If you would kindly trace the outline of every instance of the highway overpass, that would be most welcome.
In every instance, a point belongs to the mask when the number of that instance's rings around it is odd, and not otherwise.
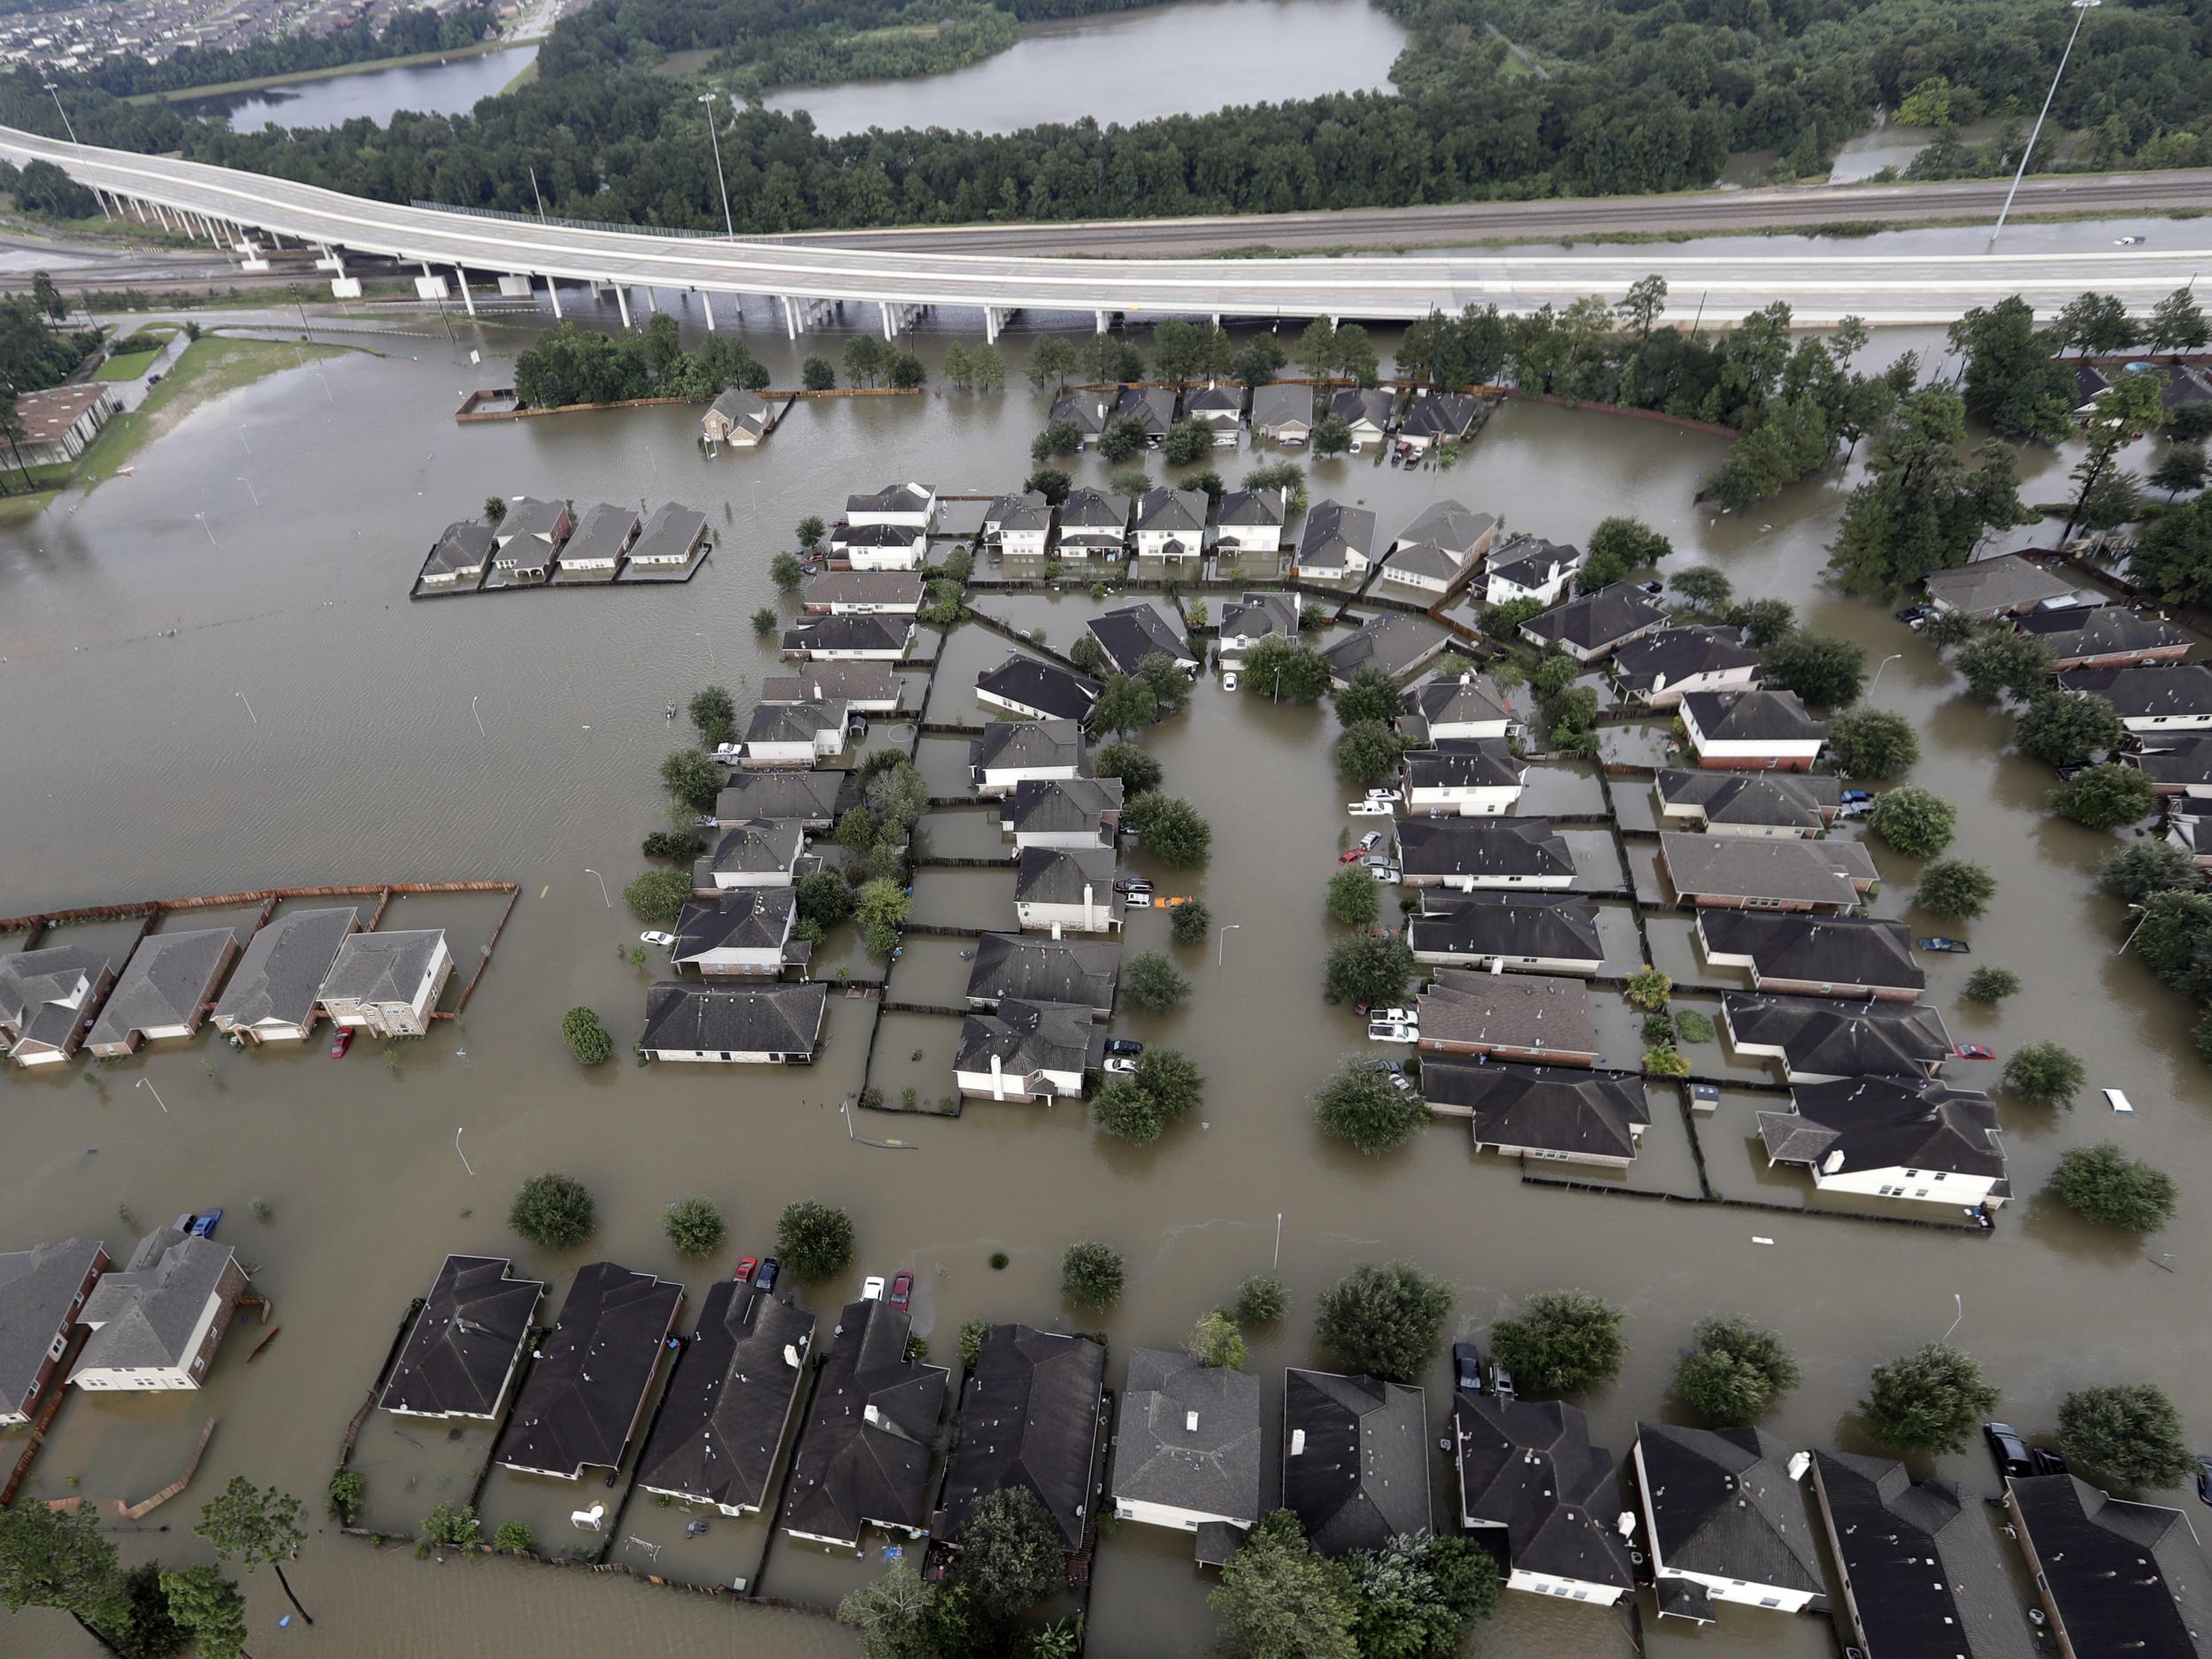
[[[1680,255],[1646,246],[1571,257],[1495,254],[1216,258],[1092,258],[754,241],[383,204],[259,174],[75,144],[0,127],[0,155],[18,163],[47,159],[97,193],[110,213],[186,230],[252,263],[275,238],[295,238],[323,253],[338,295],[358,291],[342,269],[349,251],[420,263],[426,296],[446,293],[445,272],[461,277],[460,296],[474,310],[465,272],[495,273],[518,296],[541,281],[557,315],[563,280],[612,291],[626,324],[632,291],[679,290],[701,294],[711,326],[714,295],[767,296],[795,336],[836,303],[875,307],[887,337],[920,310],[948,307],[980,312],[987,338],[1017,310],[1087,314],[1102,331],[1117,317],[1142,322],[1170,315],[1237,319],[1404,320],[1476,303],[1520,311],[1594,294],[1617,300],[1635,280],[1655,272],[1668,279],[1673,307],[1722,323],[1784,299],[1801,323],[1821,326],[1854,313],[1874,324],[1935,323],[2016,291],[2048,308],[2091,287],[2120,294],[2139,308],[2190,280],[2212,257],[2211,235],[2177,235],[2190,245],[1988,256],[1806,252],[1747,240],[1724,255]],[[1665,198],[1655,198],[1651,229],[1667,228]]]

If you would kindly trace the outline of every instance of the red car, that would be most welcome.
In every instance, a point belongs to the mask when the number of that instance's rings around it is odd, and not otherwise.
[[[1993,1058],[1993,1050],[1985,1045],[1968,1043],[1958,1044],[1955,1051],[1958,1057],[1968,1059],[1986,1060]]]
[[[1364,845],[1356,844],[1339,854],[1339,864],[1348,864],[1357,862],[1365,856],[1368,849]]]
[[[733,1279],[739,1283],[750,1283],[757,1266],[757,1257],[749,1255],[741,1258],[733,1273]]]
[[[902,1271],[895,1276],[889,1292],[888,1300],[889,1304],[893,1309],[903,1310],[908,1309],[914,1280],[912,1273]]]
[[[340,1027],[334,1032],[327,1050],[327,1056],[333,1058],[344,1057],[354,1037],[354,1029],[350,1027]]]

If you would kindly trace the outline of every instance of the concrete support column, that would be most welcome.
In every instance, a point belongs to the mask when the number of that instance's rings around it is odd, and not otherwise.
[[[717,327],[712,303],[712,298],[710,291],[700,290],[700,296],[707,327],[710,332],[714,332]]]
[[[139,222],[143,223],[148,222],[143,206],[139,199],[134,196],[121,198],[134,211]]]
[[[625,290],[622,284],[617,282],[612,285],[618,302],[623,328],[626,331],[632,327],[632,322]]]
[[[996,309],[987,306],[984,310],[985,335],[987,343],[995,344],[1001,326],[1000,314]]]
[[[455,268],[457,281],[468,315],[472,319],[476,314],[472,296],[470,289],[465,269],[457,265]]]
[[[884,336],[887,342],[895,340],[896,331],[891,303],[887,300],[878,302]]]
[[[557,286],[555,279],[549,275],[545,278],[552,310],[557,321],[562,316],[557,293]]]
[[[649,313],[657,314],[657,298],[654,288],[648,284],[643,290]]]
[[[780,307],[787,331],[787,340],[795,341],[798,334],[798,328],[793,300],[787,296],[778,296],[777,303]]]
[[[1094,311],[1095,332],[1102,334],[1109,331],[1108,313],[1104,311],[1101,310]]]

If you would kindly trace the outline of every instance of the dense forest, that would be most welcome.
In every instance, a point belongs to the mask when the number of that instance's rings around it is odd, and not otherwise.
[[[2075,13],[2001,0],[1377,0],[1414,35],[1394,71],[1398,94],[1336,96],[1117,127],[1086,121],[994,136],[932,129],[821,137],[805,117],[746,109],[720,135],[740,233],[1011,219],[1135,218],[1656,191],[1709,186],[1732,152],[1774,151],[1783,173],[1818,173],[1841,141],[1868,127],[1878,105],[2032,118]],[[540,79],[458,117],[401,116],[328,130],[244,134],[79,90],[70,108],[83,139],[278,174],[378,199],[530,211],[532,167],[551,211],[577,219],[712,230],[722,219],[694,85],[646,65],[671,50],[738,50],[792,33],[761,19],[903,16],[884,0],[809,8],[802,0],[604,0],[559,24],[540,58]],[[2054,116],[2083,135],[2081,164],[2179,165],[2206,153],[2197,130],[2212,102],[2212,6],[2204,0],[2111,0],[2088,19]],[[31,73],[0,78],[0,120],[50,133],[59,122]],[[1095,9],[1081,0],[1011,0],[1018,19]],[[1535,53],[1549,78],[1526,74],[1486,23]]]
[[[467,6],[444,17],[427,8],[398,10],[380,33],[349,28],[319,37],[296,33],[258,41],[236,49],[187,48],[157,63],[134,56],[98,60],[81,75],[82,83],[119,97],[179,90],[266,76],[289,74],[424,52],[456,50],[481,41],[497,21],[491,5]]]

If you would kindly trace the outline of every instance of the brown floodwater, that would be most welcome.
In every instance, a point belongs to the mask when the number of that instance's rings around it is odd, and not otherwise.
[[[2002,883],[1968,960],[1932,959],[1931,992],[1959,1036],[1998,1049],[2057,1035],[2139,1104],[2135,1118],[2002,1106],[2018,1200],[1989,1237],[1543,1190],[1441,1122],[1401,1155],[1371,1161],[1315,1132],[1307,1097],[1340,1054],[1366,1048],[1353,1014],[1321,1002],[1322,887],[1350,826],[1327,756],[1333,717],[1199,686],[1191,710],[1148,733],[1168,777],[1216,826],[1211,864],[1162,887],[1201,895],[1231,934],[1177,953],[1197,987],[1186,1010],[1122,1027],[1189,1051],[1209,1079],[1204,1110],[1149,1149],[1102,1141],[1075,1110],[973,1105],[957,1121],[863,1114],[854,1140],[837,1105],[859,1087],[872,1004],[833,996],[826,1049],[810,1070],[575,1068],[557,1033],[563,1010],[590,1003],[627,1046],[649,977],[624,959],[640,924],[601,898],[639,868],[638,839],[665,818],[653,768],[674,741],[663,706],[715,680],[746,701],[777,664],[748,618],[776,597],[764,567],[798,518],[896,478],[986,493],[1018,483],[1044,404],[1028,392],[804,405],[757,453],[702,458],[691,411],[660,409],[455,427],[457,392],[498,380],[524,334],[487,326],[450,348],[436,334],[289,373],[202,409],[144,452],[134,472],[0,535],[0,910],[313,882],[512,878],[524,892],[467,1017],[396,1051],[235,1053],[219,1042],[0,1081],[9,1246],[83,1233],[128,1244],[121,1206],[149,1220],[216,1204],[285,1333],[250,1367],[258,1325],[241,1325],[197,1395],[70,1401],[30,1492],[138,1498],[172,1479],[208,1417],[220,1421],[196,1483],[121,1542],[130,1555],[194,1561],[197,1505],[234,1472],[316,1499],[400,1319],[449,1250],[511,1253],[562,1296],[579,1266],[603,1256],[684,1280],[697,1297],[799,1195],[847,1206],[860,1233],[855,1272],[802,1297],[828,1317],[869,1272],[915,1271],[917,1325],[944,1358],[966,1318],[1075,1324],[1056,1296],[1056,1260],[1079,1237],[1125,1253],[1129,1290],[1102,1326],[1115,1348],[1170,1345],[1279,1248],[1293,1306],[1280,1329],[1252,1333],[1255,1371],[1311,1362],[1314,1295],[1357,1261],[1410,1256],[1455,1287],[1449,1335],[1479,1335],[1532,1291],[1581,1285],[1629,1310],[1626,1371],[1587,1402],[1601,1441],[1624,1453],[1638,1415],[1664,1414],[1673,1360],[1700,1315],[1740,1310],[1784,1332],[1807,1375],[1770,1423],[1790,1443],[1866,1449],[1854,1409],[1870,1364],[1957,1326],[2024,1431],[2047,1433],[2066,1390],[2108,1379],[2158,1382],[2204,1426],[2211,1340],[2191,1319],[2212,1260],[2212,1212],[2195,1202],[2149,1244],[2089,1230],[2035,1194],[2063,1148],[2108,1137],[2189,1179],[2212,1169],[2212,1087],[2188,1041],[2189,1011],[2117,945],[2117,914],[2089,877],[2110,841],[2046,815],[2047,771],[2002,750],[2008,728],[1882,608],[1823,586],[1822,555],[1847,483],[1841,472],[1717,522],[1691,503],[1722,450],[1714,440],[1590,413],[1507,408],[1451,472],[1392,471],[1370,457],[1310,464],[1313,490],[1374,505],[1386,534],[1444,495],[1567,541],[1615,511],[1640,514],[1751,595],[1778,595],[1888,663],[1872,700],[1910,715],[1926,749],[1917,776],[1959,803],[1962,846]],[[851,1650],[826,1620],[505,1562],[422,1563],[324,1531],[293,1574],[317,1625],[277,1632],[283,1601],[263,1574],[250,1581],[255,1653],[525,1655],[562,1647],[804,1656]],[[491,494],[684,501],[707,511],[720,545],[688,587],[569,590],[409,603],[403,596],[433,537]],[[718,1518],[702,1540],[647,1499],[623,1514],[611,1561],[823,1605],[880,1570]],[[1089,1640],[1104,1659],[1201,1652],[1210,1637],[1208,1588],[1178,1536],[1123,1526],[1098,1551]],[[402,1532],[472,1482],[484,1448],[372,1417],[358,1449],[372,1523]],[[1515,1594],[1475,1645],[1500,1659],[1629,1651],[1617,1619]],[[598,1200],[599,1236],[560,1256],[520,1246],[503,1220],[516,1183],[548,1168],[584,1177]],[[1824,1623],[1736,1609],[1703,1634],[1646,1624],[1649,1653],[1809,1656],[1834,1650]],[[1731,1088],[1701,1139],[1717,1190],[1800,1206],[1805,1186],[1752,1155],[1755,1094]],[[554,1552],[575,1543],[566,1513],[616,1492],[499,1474],[484,1489],[486,1527],[520,1519]],[[900,1013],[877,1041],[879,1084],[946,1093],[954,1023]],[[978,929],[1011,926],[1010,874],[933,869],[917,883],[918,914]],[[1627,1187],[1692,1194],[1698,1179],[1681,1114],[1657,1094],[1655,1121]],[[711,1196],[732,1223],[728,1249],[705,1264],[680,1262],[661,1237],[661,1208],[692,1193]],[[1006,641],[972,626],[946,641],[931,718],[975,722],[972,677]],[[902,999],[942,1002],[963,986],[957,943],[918,939],[893,979]],[[1074,593],[980,599],[1064,650],[1093,604]],[[480,899],[409,898],[405,922],[449,926],[465,962],[496,914]],[[1647,881],[1647,851],[1574,831],[1586,886]],[[0,1625],[0,1649],[90,1652],[65,1621],[32,1614]],[[987,817],[949,810],[926,826],[941,856],[990,856]],[[2016,968],[2024,990],[1996,1011],[1955,1001],[1973,964]],[[1564,767],[1535,780],[1550,810],[1601,810],[1592,775]],[[960,790],[964,744],[930,737],[919,753],[935,794]],[[1880,914],[1906,915],[1911,866],[1883,851]],[[1685,926],[1662,918],[1651,946],[1666,964],[1694,967]],[[2029,494],[2055,494],[2070,455],[2031,457]],[[1932,1465],[1984,1492],[1993,1479],[1978,1449]],[[1174,949],[1156,912],[1133,920],[1127,948]],[[1609,950],[1633,959],[1633,918],[1607,904]],[[759,334],[751,342],[787,384],[795,353]],[[1425,1380],[1440,1432],[1448,1397],[1441,1360]],[[1707,1046],[1699,1070],[1760,1080]]]

